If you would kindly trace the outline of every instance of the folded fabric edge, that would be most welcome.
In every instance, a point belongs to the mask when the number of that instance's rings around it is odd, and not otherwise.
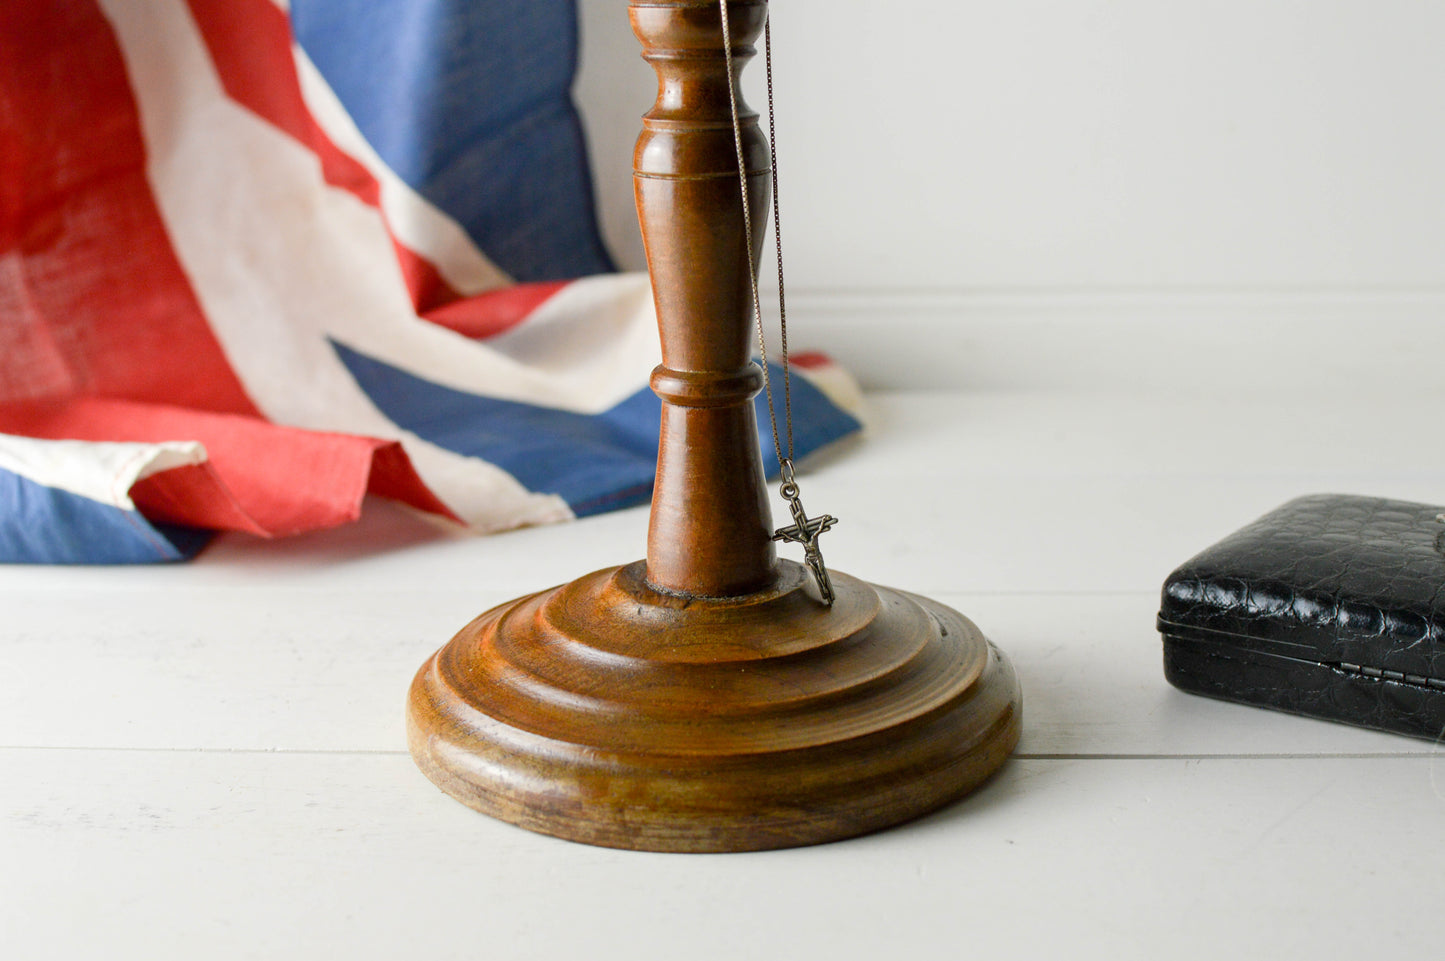
[[[59,403],[8,405],[0,409],[0,424],[12,431],[0,449],[0,467],[13,467],[23,476],[37,476],[44,486],[79,488],[71,491],[123,509],[138,509],[156,523],[241,531],[264,537],[286,536],[335,526],[358,519],[367,492],[395,498],[419,510],[458,522],[457,513],[424,482],[400,442],[391,439],[310,430],[274,424],[254,418],[104,398],[79,398]]]
[[[128,444],[57,441],[0,435],[0,563],[126,564],[178,561],[193,557],[211,538],[213,532],[149,519],[139,511],[130,494],[137,483],[172,472],[202,470],[205,448],[195,443]]]

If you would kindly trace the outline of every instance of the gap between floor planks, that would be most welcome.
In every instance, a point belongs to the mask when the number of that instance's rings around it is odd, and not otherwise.
[[[1265,753],[1117,753],[1016,753],[1010,756],[1014,760],[1057,761],[1104,760],[1108,761],[1241,760],[1356,760],[1361,759],[1436,758],[1445,753],[1440,744],[1435,751],[1353,752],[1323,753],[1289,752]],[[42,751],[244,755],[253,756],[361,756],[394,757],[407,756],[407,751],[394,750],[214,748],[82,746],[0,745],[0,752],[38,752]]]

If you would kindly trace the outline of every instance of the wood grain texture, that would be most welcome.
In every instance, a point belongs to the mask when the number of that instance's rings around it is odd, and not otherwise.
[[[475,809],[544,833],[605,846],[677,851],[731,851],[796,846],[860,834],[922,814],[968,791],[1000,765],[1020,737],[1018,689],[1012,669],[967,619],[944,606],[838,575],[838,600],[830,609],[819,605],[801,565],[783,561],[779,588],[735,599],[690,599],[659,593],[645,583],[641,563],[604,571],[494,609],[467,626],[419,672],[410,701],[409,745],[420,767],[444,790]]]
[[[664,406],[659,458],[653,497],[647,561],[649,581],[666,590],[701,596],[733,596],[767,588],[775,581],[774,551],[752,399],[763,386],[760,370],[751,363],[753,317],[747,252],[750,245],[755,263],[761,251],[770,185],[767,145],[753,111],[740,101],[738,108],[753,220],[751,236],[746,233],[729,91],[732,82],[723,45],[719,4],[713,0],[631,5],[632,25],[659,80],[657,101],[645,117],[633,159],[636,199],[659,320],[663,361],[651,381]],[[734,69],[740,72],[766,19],[767,3],[749,0],[729,4]]]
[[[1012,668],[967,618],[934,602],[836,574],[836,602],[824,604],[804,567],[776,559],[753,405],[763,377],[751,360],[750,246],[756,262],[769,188],[767,149],[753,112],[738,104],[743,148],[736,147],[729,91],[767,17],[762,0],[729,0],[733,69],[729,72],[719,5],[713,0],[632,3],[632,24],[660,86],[634,155],[637,201],[657,307],[663,358],[651,381],[662,402],[660,447],[646,559],[495,607],[468,625],[417,674],[408,706],[408,744],[419,767],[446,792],[475,809],[536,831],[597,845],[665,851],[741,851],[805,845],[856,835],[918,816],[968,792],[1001,765],[1020,737],[1020,693]],[[750,235],[741,197],[744,181],[755,216]]]

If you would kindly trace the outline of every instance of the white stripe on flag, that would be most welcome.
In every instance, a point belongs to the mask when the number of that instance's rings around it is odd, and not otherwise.
[[[423,379],[455,390],[587,414],[603,412],[646,386],[652,369],[662,361],[650,283],[644,273],[601,274],[572,281],[533,311],[522,324],[480,343],[443,331],[450,340],[443,351],[396,350],[396,343],[344,338],[347,345]],[[479,354],[489,360],[485,365],[478,362]],[[506,364],[506,375],[498,367]]]
[[[312,116],[336,146],[363,165],[379,183],[381,209],[392,232],[401,243],[431,263],[452,289],[465,296],[511,284],[511,278],[484,255],[458,223],[421,196],[392,171],[367,142],[324,77],[301,48],[293,43],[292,51],[300,79],[302,95]]]
[[[138,481],[162,471],[204,463],[208,459],[204,447],[198,442],[129,443],[41,439],[0,434],[0,468],[47,487],[61,490],[122,509],[135,510],[135,505],[128,494]]]

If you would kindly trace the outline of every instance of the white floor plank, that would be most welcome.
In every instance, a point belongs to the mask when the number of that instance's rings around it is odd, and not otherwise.
[[[257,590],[208,588],[177,593],[142,616],[129,592],[96,592],[56,605],[53,597],[0,593],[8,617],[0,630],[0,675],[13,680],[0,704],[0,746],[303,751],[392,751],[404,749],[403,704],[410,678],[426,657],[483,608],[508,598],[480,591],[288,592],[259,596]],[[964,612],[1007,652],[1020,673],[1025,695],[1025,732],[1020,752],[1039,755],[1180,755],[1426,753],[1431,743],[1215,702],[1175,691],[1163,681],[1154,594],[1088,595],[938,594],[934,597]]]
[[[1381,473],[1437,474],[1445,464],[1445,450],[1423,447],[1419,441],[1445,397],[1445,384],[1409,384],[1386,396],[1319,379],[1312,382],[1282,381],[1272,395],[1240,394],[1223,391],[1092,391],[885,392],[868,395],[870,432],[837,466],[848,476],[916,475],[920,480],[981,474],[1116,475],[1287,475],[1309,472],[1372,478]]]
[[[8,866],[0,875],[0,941],[13,961],[56,957],[353,958],[677,958],[789,957],[842,959],[1006,952],[1025,957],[1188,959],[1369,956],[1428,957],[1438,948],[1431,918],[1441,890],[1440,852],[1445,849],[1445,758],[1077,761],[1016,760],[973,798],[912,825],[838,845],[754,855],[691,857],[606,851],[538,837],[474,814],[418,782],[405,756],[30,751],[0,755],[9,775],[0,786],[0,849]]]
[[[947,485],[904,487],[835,474],[819,475],[805,489],[809,510],[835,514],[841,521],[822,543],[830,565],[870,580],[922,592],[1144,592],[1157,590],[1170,570],[1204,547],[1294,496],[1321,491],[1366,493],[1445,503],[1438,477],[1377,472],[1371,482],[1350,474],[1307,473],[1261,476],[1081,476],[1067,479],[1041,474],[959,477]],[[12,567],[0,570],[0,588],[24,594],[126,592],[142,603],[206,587],[247,588],[269,601],[287,593],[456,590],[506,597],[533,591],[599,568],[640,559],[645,551],[647,512],[635,509],[564,525],[518,531],[488,539],[433,535],[427,524],[381,502],[358,526],[272,544],[241,537],[226,538],[193,564],[162,568],[70,568]]]

